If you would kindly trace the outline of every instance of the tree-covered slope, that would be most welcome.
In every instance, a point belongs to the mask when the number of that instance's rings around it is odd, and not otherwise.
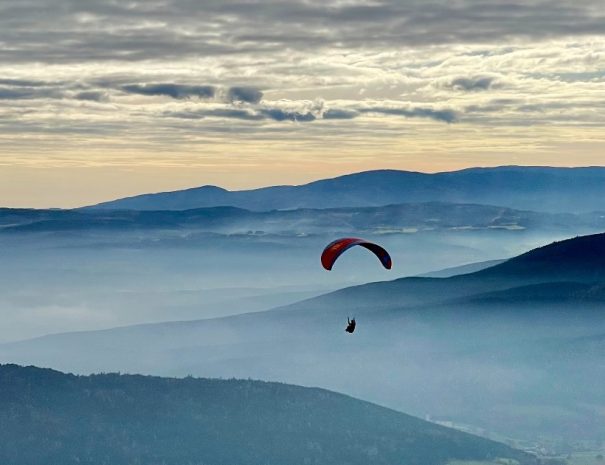
[[[605,232],[558,241],[542,247],[534,249],[524,254],[520,255],[494,267],[480,271],[476,274],[483,277],[514,276],[532,281],[537,277],[542,281],[574,280],[584,282],[592,282],[605,280]]]
[[[389,464],[424,465],[443,464],[453,459],[485,460],[501,457],[530,463],[532,457],[501,444],[429,423],[407,415],[325,390],[256,381],[164,378],[113,374],[77,376],[40,368],[3,365],[0,370],[0,463],[13,465],[134,464],[280,465],[287,464]]]

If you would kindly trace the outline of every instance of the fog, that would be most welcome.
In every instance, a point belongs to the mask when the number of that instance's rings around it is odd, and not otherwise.
[[[515,440],[558,442],[580,440],[599,441],[605,433],[605,423],[602,412],[605,405],[601,384],[605,371],[605,326],[599,309],[585,307],[579,315],[576,308],[552,305],[522,305],[508,311],[502,308],[459,306],[357,311],[358,328],[353,336],[344,332],[348,308],[302,304],[295,309],[197,322],[132,327],[110,331],[71,334],[0,347],[0,356],[4,359],[82,373],[115,371],[176,376],[231,377],[281,381],[308,386],[318,386],[349,394],[422,417],[467,424],[483,429],[489,437],[503,436]]]
[[[80,218],[76,225],[30,223],[25,229],[1,231],[0,361],[46,367],[83,374],[114,371],[160,375],[263,379],[327,388],[522,447],[545,447],[564,451],[570,441],[590,441],[597,446],[605,435],[605,398],[599,381],[605,378],[605,323],[602,317],[604,271],[605,239],[598,237],[572,241],[575,247],[562,246],[551,256],[541,251],[536,262],[518,259],[476,273],[445,279],[396,279],[465,264],[512,257],[551,242],[594,231],[587,227],[543,225],[535,221],[531,227],[454,227],[397,231],[318,228],[311,233],[281,228],[244,232],[215,225],[213,232],[195,227],[107,227],[106,223],[83,228]],[[393,255],[393,270],[384,270],[375,256],[362,248],[351,248],[328,273],[321,267],[319,258],[323,247],[337,236],[360,235],[383,245]],[[353,336],[343,332],[347,317],[357,317],[358,328]]]
[[[366,282],[387,280],[485,260],[506,258],[566,236],[567,232],[486,230],[482,231],[447,231],[372,235],[366,236],[383,244],[393,256],[393,270],[384,270],[374,256],[363,249],[353,249],[342,257],[330,273],[322,269],[319,260],[321,249],[335,237],[326,233],[307,236],[268,234],[218,234],[156,231],[139,233],[115,231],[0,234],[0,313],[3,323],[0,327],[0,343],[58,332],[98,329],[132,324],[207,318],[267,309],[293,302],[336,289]]]

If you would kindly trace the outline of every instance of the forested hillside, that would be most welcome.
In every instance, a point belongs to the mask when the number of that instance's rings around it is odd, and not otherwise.
[[[480,460],[500,457],[528,461],[530,456],[501,444],[442,427],[384,408],[325,390],[256,381],[164,378],[113,374],[77,376],[46,369],[3,364],[0,373],[0,463],[15,465],[125,464],[163,465],[204,464],[210,465],[357,464],[376,464],[437,465],[456,459]]]

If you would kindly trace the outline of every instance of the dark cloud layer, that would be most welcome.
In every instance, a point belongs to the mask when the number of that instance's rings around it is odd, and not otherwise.
[[[346,3],[331,1],[261,0],[241,2],[226,2],[214,0],[168,0],[161,2],[108,2],[104,0],[77,1],[73,0],[4,0],[0,5],[0,42],[11,46],[0,48],[0,59],[6,62],[71,62],[111,60],[132,61],[152,59],[168,60],[188,56],[213,56],[238,53],[261,54],[282,50],[286,47],[311,51],[318,47],[357,48],[438,44],[499,42],[514,38],[535,39],[574,35],[605,34],[605,11],[601,0],[528,0],[520,3],[507,0],[461,0],[457,1],[389,0],[367,4]]]
[[[351,119],[355,118],[360,115],[357,111],[338,109],[329,109],[323,113],[323,119],[329,119],[327,120],[333,119],[337,120],[342,119]]]
[[[457,116],[455,111],[447,109],[441,110],[420,107],[408,109],[404,108],[372,107],[366,108],[359,109],[360,112],[367,113],[375,113],[389,115],[401,116],[414,118],[415,117],[427,118],[448,123],[452,123],[457,121]]]
[[[52,89],[43,88],[13,87],[0,87],[0,100],[18,100],[33,99],[56,98],[62,98],[63,96],[62,92]]]
[[[36,80],[18,79],[0,79],[0,85],[3,85],[17,87],[37,87],[48,86],[56,83],[51,83],[43,81]]]
[[[232,102],[259,103],[263,97],[263,93],[259,90],[253,87],[231,87],[227,93],[227,99]]]
[[[302,112],[285,110],[277,108],[271,108],[269,109],[261,109],[260,113],[268,118],[278,122],[286,121],[303,122],[310,122],[316,120],[317,118],[313,113],[309,112]]]
[[[276,107],[263,107],[255,109],[226,108],[222,109],[201,109],[185,111],[175,111],[163,112],[164,116],[183,119],[202,119],[208,117],[230,118],[249,121],[270,120],[278,122],[312,122],[316,120],[340,120],[353,119],[364,114],[373,114],[399,116],[411,118],[426,118],[441,122],[452,123],[458,120],[455,112],[451,110],[438,110],[427,108],[384,108],[380,107],[366,108],[360,108],[356,110],[334,108],[322,112],[290,110]]]
[[[263,93],[255,87],[247,86],[237,86],[221,89],[211,85],[189,85],[174,83],[151,83],[123,84],[106,79],[98,79],[90,82],[75,82],[52,87],[46,83],[33,87],[25,86],[29,81],[10,80],[11,86],[0,86],[0,100],[16,100],[49,98],[101,102],[109,101],[110,92],[133,94],[151,97],[163,96],[178,100],[183,100],[195,97],[202,99],[211,99],[226,105],[222,108],[202,108],[191,110],[167,111],[163,115],[185,119],[200,119],[208,117],[254,121],[269,120],[280,122],[311,122],[317,119],[334,120],[350,120],[365,114],[370,114],[427,118],[442,122],[451,123],[457,120],[456,112],[448,109],[438,109],[419,107],[411,107],[361,106],[357,108],[318,108],[299,110],[261,104]],[[292,101],[294,107],[303,103]]]
[[[292,122],[309,122],[318,119],[312,112],[302,112],[286,110],[278,108],[262,108],[255,111],[235,108],[225,108],[223,109],[217,109],[169,112],[164,113],[165,116],[184,119],[202,119],[208,117],[213,117],[253,121],[266,120],[271,120],[279,122],[291,121]]]
[[[75,94],[74,98],[78,100],[91,101],[100,102],[104,102],[108,100],[108,96],[105,92],[99,91],[85,91]]]
[[[167,83],[162,83],[160,84],[139,84],[123,85],[121,88],[124,92],[149,96],[168,96],[177,99],[184,99],[193,97],[204,98],[213,98],[216,92],[215,87],[206,85],[198,86]]]
[[[495,80],[493,77],[474,77],[470,78],[464,77],[454,78],[448,86],[456,90],[469,91],[479,91],[486,90],[490,89],[493,85]]]
[[[123,84],[125,85],[112,84],[110,80],[106,80],[101,84],[105,87],[117,89],[127,93],[149,96],[166,96],[175,99],[186,99],[194,97],[202,99],[208,99],[216,97],[220,100],[231,103],[243,103],[256,104],[260,102],[263,96],[263,92],[254,87],[248,86],[235,86],[220,91],[216,86],[210,85],[188,85],[175,83]]]
[[[208,117],[210,117],[255,121],[266,119],[264,115],[243,109],[231,108],[216,108],[214,109],[205,109],[176,111],[168,111],[163,113],[164,116],[169,117],[183,119],[202,119]]]

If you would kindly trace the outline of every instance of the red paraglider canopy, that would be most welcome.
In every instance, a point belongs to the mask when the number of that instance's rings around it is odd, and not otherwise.
[[[335,262],[339,256],[351,247],[359,245],[373,252],[378,257],[382,264],[387,269],[391,269],[392,265],[392,259],[386,250],[377,244],[358,238],[342,238],[334,241],[327,245],[322,254],[321,257],[322,266],[327,270],[331,270]]]

